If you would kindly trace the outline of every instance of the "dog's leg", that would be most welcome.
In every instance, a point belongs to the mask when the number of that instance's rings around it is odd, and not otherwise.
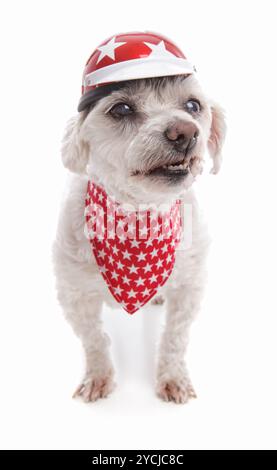
[[[80,338],[85,351],[86,365],[86,372],[83,380],[72,397],[81,396],[86,402],[95,401],[99,398],[103,398],[109,395],[112,391],[114,387],[114,371],[108,348],[110,341],[108,337],[103,331],[102,327],[101,312],[102,302],[96,293],[90,295],[81,293],[76,297],[76,291],[71,293],[67,290],[66,294],[67,299],[70,299],[70,303],[65,306],[65,313],[75,332]]]
[[[171,288],[167,295],[167,314],[166,323],[161,342],[158,361],[157,382],[157,392],[158,396],[166,401],[173,401],[177,403],[185,403],[191,398],[197,397],[195,393],[189,378],[184,358],[188,342],[189,328],[192,321],[199,308],[202,291],[201,282],[197,286],[195,282],[188,282],[188,285],[183,285],[177,288]]]

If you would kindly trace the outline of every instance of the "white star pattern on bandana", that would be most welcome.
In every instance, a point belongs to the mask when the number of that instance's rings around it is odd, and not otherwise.
[[[180,240],[181,230],[180,203],[176,200],[166,215],[160,216],[149,211],[136,212],[136,218],[131,220],[133,234],[131,239],[128,225],[128,218],[117,203],[112,202],[103,189],[92,182],[88,182],[85,213],[86,221],[86,231],[99,269],[111,292],[114,297],[128,313],[132,314],[148,302],[157,292],[159,288],[166,282],[172,271],[175,260],[175,250]],[[111,207],[114,211],[112,216],[109,211]]]

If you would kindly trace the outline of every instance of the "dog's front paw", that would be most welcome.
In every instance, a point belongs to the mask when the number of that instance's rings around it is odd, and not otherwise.
[[[172,379],[170,380],[160,381],[157,386],[156,391],[158,396],[163,400],[167,402],[171,401],[180,404],[184,404],[188,402],[192,398],[197,398],[196,394],[189,380],[185,379],[178,380],[176,379]]]
[[[113,378],[113,373],[109,373],[102,376],[96,377],[90,376],[92,377],[86,377],[85,379],[79,386],[73,395],[73,398],[80,397],[86,402],[93,402],[101,398],[105,398],[114,390],[115,384]]]

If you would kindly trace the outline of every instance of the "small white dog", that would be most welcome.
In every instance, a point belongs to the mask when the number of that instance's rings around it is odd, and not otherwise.
[[[114,388],[114,370],[109,351],[109,339],[102,329],[101,312],[103,302],[118,306],[108,289],[101,275],[89,242],[84,232],[84,211],[88,182],[92,179],[119,202],[129,203],[136,208],[142,203],[159,205],[165,203],[170,204],[178,198],[192,206],[192,242],[189,249],[176,251],[175,266],[167,281],[154,299],[158,303],[162,295],[166,300],[167,320],[160,346],[157,373],[157,393],[163,400],[184,403],[195,394],[187,370],[184,357],[187,348],[189,327],[200,306],[204,280],[204,265],[208,242],[208,237],[201,223],[194,194],[191,185],[200,171],[206,149],[213,160],[213,173],[218,173],[221,161],[221,152],[225,134],[225,124],[222,110],[204,95],[194,74],[185,74],[177,76],[131,80],[115,84],[114,88],[99,87],[96,98],[89,101],[81,112],[69,122],[63,142],[62,157],[65,167],[75,174],[61,213],[54,249],[54,259],[57,281],[58,297],[67,318],[82,342],[86,357],[86,371],[84,379],[75,394],[87,401],[93,401],[108,395]]]

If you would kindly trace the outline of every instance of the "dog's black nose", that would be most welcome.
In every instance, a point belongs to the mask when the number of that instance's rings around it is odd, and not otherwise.
[[[165,134],[167,140],[171,142],[177,150],[182,151],[186,153],[194,147],[197,141],[198,135],[198,130],[195,124],[191,122],[177,121],[166,129]]]

